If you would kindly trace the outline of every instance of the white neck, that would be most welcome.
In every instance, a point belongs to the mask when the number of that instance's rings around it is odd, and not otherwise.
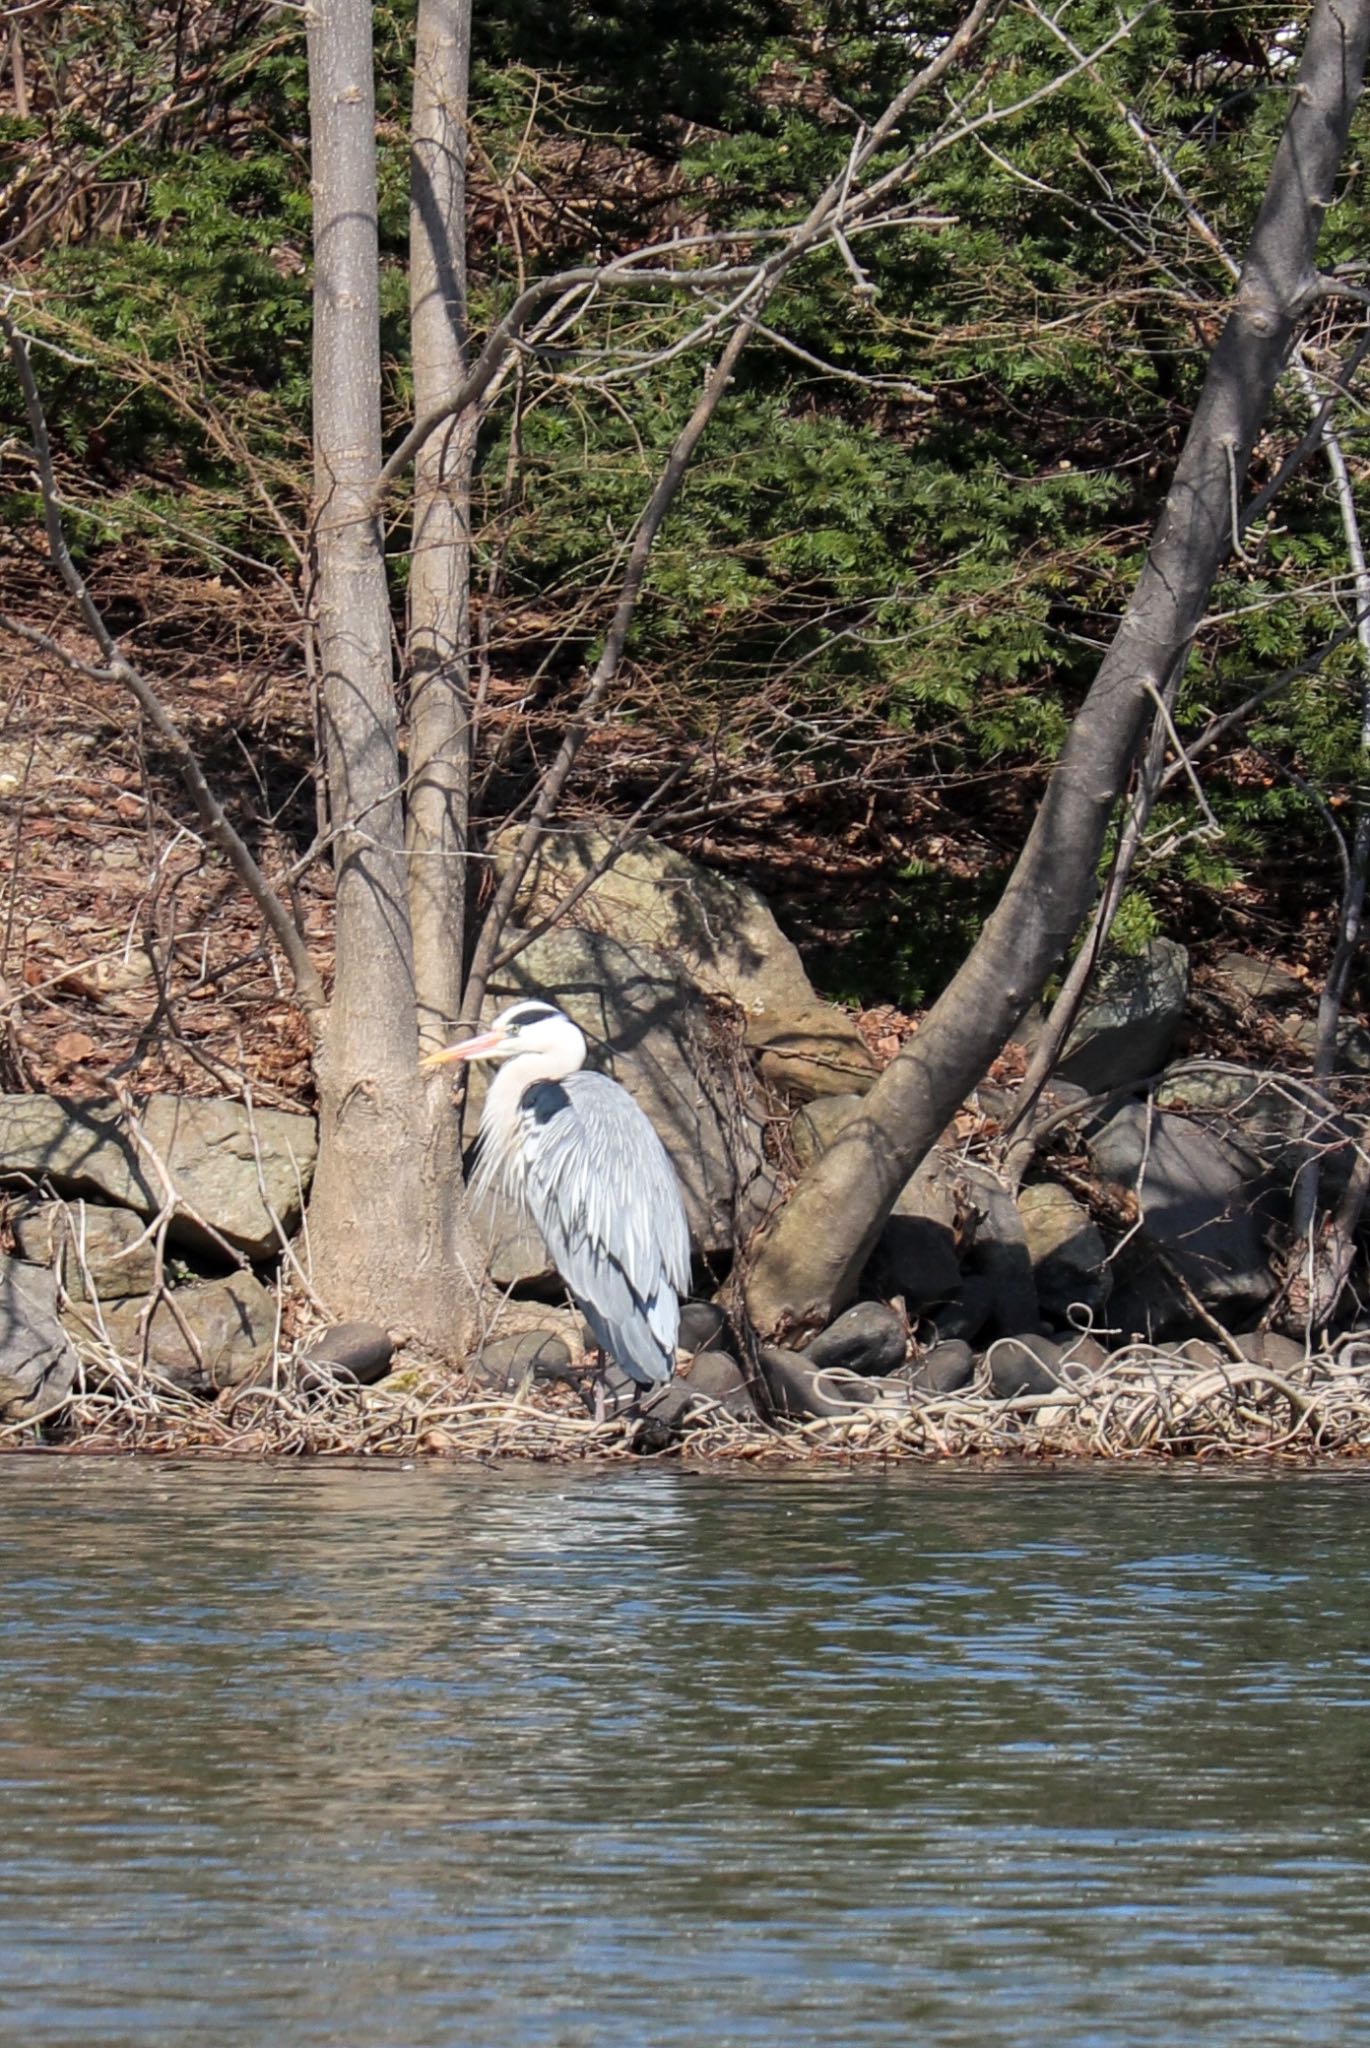
[[[525,1137],[519,1106],[526,1089],[538,1082],[557,1082],[582,1068],[586,1053],[585,1042],[578,1032],[574,1043],[567,1041],[539,1050],[529,1048],[502,1062],[499,1070],[492,1078],[482,1110],[480,1126],[480,1156],[477,1191],[503,1180],[506,1192],[514,1193],[510,1172]]]

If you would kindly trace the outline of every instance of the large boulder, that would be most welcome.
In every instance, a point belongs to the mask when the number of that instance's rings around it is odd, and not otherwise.
[[[744,1011],[748,1044],[758,1053],[762,1075],[806,1097],[866,1090],[875,1078],[875,1062],[850,1015],[817,996],[794,945],[783,935],[764,899],[750,886],[704,869],[646,834],[634,834],[604,873],[591,882],[569,912],[576,925],[612,937],[633,948],[651,947],[704,993],[728,996]],[[596,829],[580,827],[546,834],[516,900],[515,915],[532,926],[557,915],[563,901],[609,854],[613,840]],[[497,869],[506,869],[522,830],[514,825],[494,842]]]
[[[159,1213],[166,1199],[152,1155],[160,1162],[187,1208],[173,1216],[169,1239],[204,1251],[214,1245],[198,1219],[246,1256],[265,1259],[280,1249],[272,1209],[287,1233],[298,1225],[317,1150],[316,1125],[311,1116],[268,1109],[249,1110],[235,1101],[156,1094],[139,1105],[137,1116],[147,1150],[140,1152],[119,1104],[104,1098],[68,1102],[44,1095],[0,1095],[0,1174],[49,1185],[62,1196],[86,1198],[129,1209],[146,1219]]]
[[[103,1329],[114,1351],[136,1365],[145,1363],[158,1377],[185,1391],[209,1395],[242,1384],[270,1359],[276,1331],[276,1304],[273,1295],[248,1271],[223,1280],[178,1288],[172,1297],[160,1299],[143,1330],[144,1301],[124,1300],[102,1310]],[[81,1312],[67,1312],[70,1324]],[[88,1333],[92,1326],[82,1318],[82,1326]]]
[[[1156,1259],[1159,1251],[1205,1308],[1227,1319],[1258,1312],[1275,1289],[1263,1248],[1261,1206],[1266,1190],[1252,1178],[1250,1158],[1192,1120],[1128,1102],[1086,1142],[1096,1172],[1137,1196],[1141,1222],[1115,1263],[1120,1284],[1110,1314],[1126,1329],[1160,1333],[1191,1321],[1192,1309]]]
[[[881,1231],[871,1263],[871,1280],[875,1292],[889,1298],[900,1297],[910,1308],[922,1308],[955,1296],[961,1283],[959,1248],[962,1217],[948,1159],[940,1152],[932,1152],[901,1191]]]
[[[926,1157],[897,1200],[877,1249],[877,1270],[892,1276],[902,1263],[904,1285],[898,1289],[909,1303],[950,1301],[964,1292],[967,1274],[985,1281],[989,1301],[981,1320],[990,1320],[999,1334],[1010,1335],[1038,1329],[1039,1310],[1025,1232],[1010,1188],[989,1166],[936,1148]],[[942,1336],[968,1332],[936,1310],[932,1313]]]
[[[1288,1188],[1310,1145],[1320,1153],[1324,1182],[1330,1191],[1343,1189],[1367,1128],[1364,1114],[1340,1113],[1326,1105],[1310,1082],[1302,1077],[1226,1063],[1198,1061],[1178,1063],[1166,1071],[1154,1092],[1158,1109],[1186,1112],[1209,1127],[1254,1181],[1266,1176],[1272,1186]]]
[[[1096,1094],[1151,1077],[1164,1065],[1184,1013],[1188,990],[1189,956],[1182,944],[1156,937],[1135,955],[1108,955],[1100,965],[1094,985],[1077,1018],[1057,1067],[1058,1077]]]
[[[1041,1311],[1058,1324],[1070,1322],[1073,1310],[1083,1309],[1097,1321],[1108,1299],[1111,1282],[1104,1241],[1083,1205],[1057,1183],[1046,1182],[1022,1188],[1017,1199]]]
[[[745,1062],[730,1061],[703,999],[659,954],[577,928],[544,933],[493,978],[486,1006],[488,1018],[518,995],[541,995],[570,1015],[590,1039],[590,1064],[619,1081],[648,1115],[672,1159],[682,1186],[694,1251],[701,1256],[729,1252],[749,1234],[774,1199],[775,1187],[763,1158],[761,1109]],[[552,1280],[552,1268],[539,1238],[499,1199],[490,1215],[491,1276],[500,1285]],[[465,1138],[474,1139],[488,1079],[482,1068],[474,1068],[466,1115]]]
[[[1209,972],[1209,981],[1232,1005],[1253,1004],[1285,1007],[1294,1003],[1307,1003],[1317,992],[1309,983],[1273,960],[1230,950],[1220,956]]]
[[[144,1218],[127,1209],[101,1207],[80,1201],[39,1203],[14,1221],[16,1245],[23,1259],[59,1271],[66,1294],[74,1301],[85,1301],[93,1295],[101,1301],[144,1295],[156,1284],[157,1249]]]
[[[0,1257],[0,1422],[6,1425],[35,1420],[61,1409],[70,1394],[77,1366],[76,1352],[56,1316],[56,1283],[52,1273],[7,1257]]]

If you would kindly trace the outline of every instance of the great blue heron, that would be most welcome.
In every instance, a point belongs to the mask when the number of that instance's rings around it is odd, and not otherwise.
[[[528,998],[508,1006],[484,1033],[429,1056],[427,1064],[490,1059],[506,1063],[489,1085],[480,1125],[474,1195],[496,1188],[528,1213],[600,1347],[641,1389],[660,1387],[674,1372],[680,1296],[689,1283],[689,1234],[680,1187],[667,1153],[648,1118],[623,1088],[603,1074],[581,1071],[588,1046],[576,1023],[549,1003]]]

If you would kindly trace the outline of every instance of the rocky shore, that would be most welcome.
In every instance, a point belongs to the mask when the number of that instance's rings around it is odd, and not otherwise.
[[[1236,953],[1192,973],[1184,948],[1166,938],[1108,966],[1036,1111],[1032,1144],[1006,1138],[1037,1017],[900,1194],[867,1266],[860,1300],[823,1331],[797,1332],[785,1347],[757,1343],[737,1324],[734,1280],[753,1234],[796,1174],[865,1111],[881,1055],[847,1012],[821,1000],[760,896],[640,837],[601,874],[608,841],[583,831],[551,835],[515,912],[537,935],[489,990],[490,1009],[532,990],[565,1007],[661,1132],[685,1188],[700,1297],[685,1310],[680,1374],[641,1423],[594,1426],[585,1413],[584,1339],[539,1242],[506,1211],[487,1217],[492,1288],[489,1334],[456,1380],[411,1354],[402,1331],[329,1326],[310,1290],[302,1219],[317,1147],[313,1117],[227,1098],[0,1096],[0,1164],[9,1248],[0,1264],[0,1444],[141,1442],[325,1449],[521,1449],[527,1454],[676,1445],[732,1457],[825,1452],[936,1455],[1027,1449],[1121,1455],[1159,1449],[1358,1450],[1370,1445],[1370,1344],[1352,1307],[1333,1331],[1298,1332],[1276,1254],[1294,1176],[1316,1150],[1325,1186],[1345,1185],[1363,1141],[1370,1039],[1353,1025],[1342,1035],[1339,1078],[1317,1096],[1305,1075],[1313,999],[1297,974]],[[1255,1050],[1239,1060],[1186,1052],[1202,1036]]]

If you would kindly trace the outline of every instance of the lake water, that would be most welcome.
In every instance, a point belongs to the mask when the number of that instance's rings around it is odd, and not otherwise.
[[[652,1469],[615,1473],[186,1466],[0,1458],[0,2040],[27,2048],[237,2048],[636,2048],[882,2044],[1232,2044],[1232,2048],[1370,2041],[1370,1475],[1226,1477],[1159,1471],[957,1471],[766,1480]]]

